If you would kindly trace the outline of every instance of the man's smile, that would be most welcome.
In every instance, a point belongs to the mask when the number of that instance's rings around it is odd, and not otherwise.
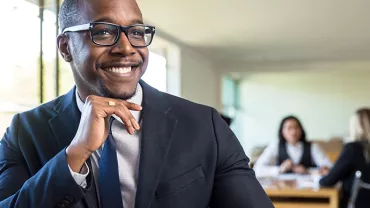
[[[111,78],[117,79],[124,78],[130,78],[135,76],[136,72],[140,71],[140,64],[124,63],[120,63],[122,64],[115,64],[103,65],[99,67],[100,69],[104,71],[104,73],[108,75],[110,79]]]

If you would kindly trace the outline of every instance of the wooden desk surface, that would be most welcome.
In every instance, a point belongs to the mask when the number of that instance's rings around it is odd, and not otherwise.
[[[268,189],[270,188],[265,189],[265,191],[269,196],[274,197],[290,197],[294,196],[295,197],[310,198],[314,197],[321,198],[325,198],[330,197],[337,194],[340,190],[341,189],[336,187],[334,188],[321,188],[317,190],[311,189],[289,189],[291,188],[283,189]]]
[[[289,181],[275,180],[274,183],[269,183],[270,187],[264,187],[266,193],[272,200],[275,208],[339,208],[339,194],[342,187],[338,186],[331,188],[318,188],[320,189],[306,188],[298,189],[296,186],[296,181]],[[321,201],[316,200],[318,199],[321,200]],[[325,200],[323,203],[323,199]]]
[[[339,199],[340,187],[335,187],[333,188],[324,188],[316,190],[312,189],[293,189],[289,188],[283,189],[265,189],[266,193],[271,199],[272,197],[282,199],[286,199],[285,201],[281,200],[277,201],[272,200],[275,208],[339,208]],[[321,203],[315,202],[311,203],[295,201],[289,201],[293,198],[319,199],[328,199],[328,203]]]

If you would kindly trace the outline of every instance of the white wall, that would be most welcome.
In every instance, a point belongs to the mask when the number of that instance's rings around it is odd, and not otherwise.
[[[309,139],[328,139],[334,136],[348,137],[348,121],[350,116],[358,107],[365,106],[370,106],[370,63],[353,63],[310,64],[310,68],[315,70],[288,72],[276,72],[254,73],[241,80],[240,87],[240,98],[241,108],[234,124],[236,133],[248,154],[250,155],[252,146],[261,145],[265,145],[272,141],[277,140],[277,129],[280,121],[286,114],[294,114],[300,118],[306,130]]]
[[[194,102],[214,107],[219,110],[221,106],[221,82],[220,73],[215,68],[211,61],[206,57],[190,48],[162,31],[158,29],[158,33],[152,47],[165,49],[165,54],[167,61],[167,92],[176,96],[179,96]]]
[[[213,67],[212,63],[200,54],[194,51],[187,49],[181,48],[181,97],[191,100],[191,101],[211,106],[219,110],[220,104],[220,91],[221,81],[217,71]]]

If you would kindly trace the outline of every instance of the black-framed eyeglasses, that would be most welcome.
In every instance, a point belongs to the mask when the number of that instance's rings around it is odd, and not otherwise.
[[[155,27],[153,26],[142,24],[136,24],[128,26],[121,26],[116,24],[104,22],[95,22],[69,27],[64,29],[62,33],[63,34],[67,32],[72,32],[85,31],[89,30],[91,39],[95,44],[103,46],[111,46],[117,43],[119,39],[122,32],[126,35],[128,39],[132,46],[137,47],[146,47],[150,45],[153,39],[155,32]]]

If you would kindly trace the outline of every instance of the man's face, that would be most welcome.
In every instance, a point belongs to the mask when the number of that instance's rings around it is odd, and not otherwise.
[[[76,84],[81,98],[84,99],[89,95],[94,95],[124,99],[128,99],[135,94],[137,84],[147,68],[149,53],[147,47],[141,48],[133,47],[128,40],[125,33],[121,33],[120,38],[116,44],[112,46],[100,46],[93,43],[91,39],[88,31],[68,33],[68,50],[72,59],[70,60]],[[133,25],[134,24],[143,23],[140,10],[134,0],[92,0],[85,1],[80,6],[83,23],[98,22],[108,22],[123,26]]]

